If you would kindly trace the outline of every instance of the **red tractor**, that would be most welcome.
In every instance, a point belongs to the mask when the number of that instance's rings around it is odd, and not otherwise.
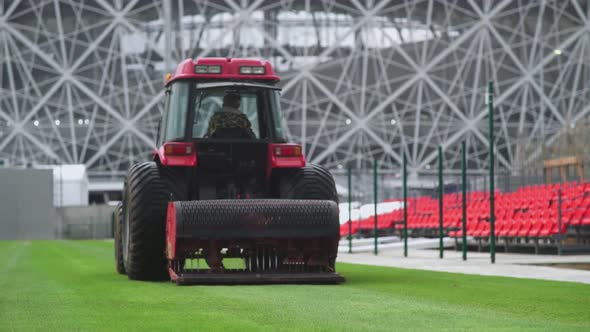
[[[338,199],[334,181],[330,173],[319,165],[306,163],[300,145],[286,142],[281,118],[278,79],[269,62],[251,59],[203,58],[195,60],[188,59],[179,64],[174,75],[167,75],[165,113],[158,129],[157,147],[153,153],[153,161],[139,163],[130,168],[125,180],[123,199],[115,214],[115,254],[117,271],[134,280],[171,280],[179,284],[324,283],[340,283],[345,279],[334,271],[339,238]]]

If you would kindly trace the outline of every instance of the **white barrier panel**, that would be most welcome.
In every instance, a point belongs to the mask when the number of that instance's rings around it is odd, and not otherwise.
[[[438,248],[439,244],[439,238],[413,238],[408,240],[408,249],[427,249]],[[398,249],[403,250],[404,243],[397,237],[378,237],[378,249]],[[374,238],[366,238],[357,240],[353,239],[352,252],[369,252],[374,250]],[[338,252],[348,252],[348,240],[345,238],[341,238],[339,245]],[[446,247],[454,245],[454,238],[446,237],[443,240],[443,246]]]

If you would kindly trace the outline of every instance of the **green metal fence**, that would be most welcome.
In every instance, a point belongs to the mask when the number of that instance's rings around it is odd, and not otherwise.
[[[463,261],[468,259],[467,220],[473,217],[466,207],[478,200],[480,205],[485,204],[487,208],[486,213],[491,225],[490,189],[495,194],[513,192],[523,187],[546,184],[547,179],[541,174],[509,174],[503,171],[497,172],[490,178],[489,174],[475,173],[466,169],[465,173],[442,168],[442,173],[421,174],[419,178],[413,178],[407,174],[407,168],[403,164],[400,171],[382,170],[377,165],[370,169],[360,170],[351,168],[334,174],[340,189],[345,188],[341,193],[340,202],[347,203],[345,215],[354,216],[353,220],[366,220],[363,228],[355,229],[352,223],[347,224],[347,233],[342,235],[347,241],[342,243],[348,253],[358,252],[355,245],[360,240],[365,251],[371,251],[376,255],[380,253],[386,239],[399,244],[400,253],[405,257],[411,256],[411,251],[408,247],[408,238],[423,237],[436,239],[438,243],[437,254],[440,259],[444,257],[444,248],[449,249],[448,231],[461,231],[462,236],[456,238],[456,245],[449,245],[454,249],[460,250]],[[435,205],[433,217],[438,226],[429,231],[408,229],[408,217],[417,213],[419,208],[414,202],[420,198],[429,198]],[[380,217],[374,218],[380,213],[375,203],[398,202],[400,214],[393,227],[385,229],[380,226]],[[460,211],[459,216],[461,222],[454,230],[442,225],[442,221],[446,218],[445,214],[448,208]],[[487,239],[482,239],[478,246],[479,250],[490,250],[490,261],[495,262],[496,236],[491,236]],[[560,195],[557,220],[561,223],[562,213],[562,204]],[[561,251],[562,235],[560,234],[557,244],[559,254]],[[353,211],[361,209],[363,213],[361,216],[355,215]],[[438,205],[443,196],[443,205]],[[462,165],[468,164],[463,160]],[[493,186],[489,180],[493,179]],[[345,218],[342,222],[350,220]]]

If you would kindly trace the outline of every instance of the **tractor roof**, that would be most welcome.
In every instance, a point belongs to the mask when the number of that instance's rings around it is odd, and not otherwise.
[[[177,66],[176,71],[173,75],[167,77],[166,86],[174,81],[184,79],[224,80],[239,81],[267,81],[271,83],[279,82],[280,78],[275,73],[269,61],[264,60],[241,58],[230,58],[213,57],[209,58],[186,59]]]

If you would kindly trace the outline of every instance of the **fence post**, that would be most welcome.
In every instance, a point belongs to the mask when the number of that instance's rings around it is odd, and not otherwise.
[[[467,166],[466,161],[466,143],[464,140],[462,143],[462,161],[461,165],[462,167],[461,171],[462,181],[462,257],[464,261],[467,259],[466,231],[466,221],[467,223],[466,216],[466,185],[467,187],[466,178],[466,170]]]
[[[443,181],[442,170],[443,166],[442,159],[443,158],[442,153],[442,146],[438,146],[438,169],[439,191],[439,257],[442,259],[444,255],[443,252],[443,195],[444,191],[443,188],[444,186]]]
[[[561,256],[562,254],[562,203],[562,192],[561,188],[559,189],[558,190],[558,237],[558,255]]]
[[[349,215],[348,226],[348,253],[352,253],[352,228],[351,207],[352,196],[351,187],[351,168],[349,165],[347,170],[348,188],[348,211]]]
[[[378,253],[378,237],[377,239],[378,231],[378,224],[377,207],[378,191],[377,193],[378,188],[377,179],[377,160],[375,159],[373,163],[374,183],[374,254],[377,255]]]
[[[495,194],[494,177],[494,127],[493,120],[494,122],[493,113],[493,94],[494,90],[493,85],[493,81],[489,81],[488,86],[488,92],[487,97],[489,125],[489,178],[490,184],[489,188],[490,194],[489,193],[490,207],[490,247],[491,263],[495,263],[495,209],[494,198]]]
[[[408,257],[407,235],[407,162],[406,155],[407,154],[403,153],[403,188],[404,212],[403,210],[404,226],[403,234],[404,240],[404,257]]]

